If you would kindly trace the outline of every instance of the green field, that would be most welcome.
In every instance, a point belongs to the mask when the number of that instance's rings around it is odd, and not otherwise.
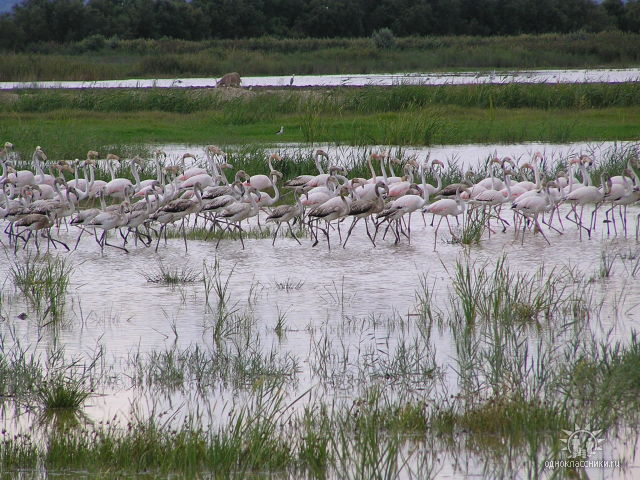
[[[213,89],[174,90],[170,89],[97,91],[22,91],[2,95],[0,105],[0,138],[11,141],[23,155],[30,154],[36,144],[42,145],[53,158],[76,158],[89,149],[153,143],[179,143],[260,144],[278,142],[314,142],[365,145],[375,144],[414,145],[478,143],[506,143],[530,141],[566,142],[574,141],[633,140],[640,137],[640,87],[635,84],[614,85],[534,85],[365,88],[249,91],[242,89],[219,90]],[[285,135],[274,135],[283,125]]]

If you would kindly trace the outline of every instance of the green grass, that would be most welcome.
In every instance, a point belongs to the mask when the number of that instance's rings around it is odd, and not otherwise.
[[[72,410],[78,409],[83,405],[85,400],[90,396],[91,392],[87,391],[86,387],[83,382],[73,377],[66,376],[62,374],[58,374],[47,379],[40,385],[36,392],[36,396],[43,407],[49,410],[67,409]]]
[[[545,141],[555,143],[578,141],[635,140],[640,130],[640,107],[594,109],[582,111],[568,110],[496,109],[491,111],[477,108],[450,107],[398,113],[323,115],[317,121],[324,126],[315,130],[312,136],[305,133],[303,127],[304,119],[302,115],[277,115],[274,121],[242,125],[227,125],[218,115],[205,112],[186,114],[143,112],[118,114],[115,123],[112,114],[64,111],[33,114],[0,114],[0,136],[12,141],[23,158],[30,158],[35,145],[42,145],[52,160],[84,158],[87,150],[93,149],[132,156],[136,147],[149,143],[182,143],[205,144],[214,142],[222,145],[309,141],[357,145],[386,144],[414,145],[483,143],[515,143],[527,141]],[[274,134],[282,124],[285,128],[285,135],[277,138]],[[416,125],[429,127],[426,132],[418,131]]]
[[[237,71],[244,75],[268,75],[405,72],[410,71],[466,70],[536,68],[586,68],[636,65],[640,59],[637,49],[639,35],[616,32],[588,33],[584,31],[570,34],[553,34],[485,37],[457,36],[397,37],[394,49],[377,49],[369,38],[347,39],[323,39],[311,38],[279,39],[270,37],[232,40],[216,40],[195,42],[169,39],[150,40],[144,39],[128,40],[95,36],[79,42],[60,45],[46,43],[30,45],[28,53],[3,52],[4,61],[0,81],[17,80],[26,81],[49,80],[96,80],[108,78],[123,78],[193,76],[219,77],[228,72]]]
[[[171,267],[165,266],[162,261],[158,261],[158,265],[155,270],[148,272],[143,272],[141,275],[150,283],[174,285],[197,282],[201,280],[201,275],[193,269],[187,266],[181,266]]]
[[[41,257],[36,256],[17,259],[10,270],[10,277],[15,285],[44,320],[48,314],[53,322],[63,317],[66,295],[73,266],[65,257],[45,255]]]

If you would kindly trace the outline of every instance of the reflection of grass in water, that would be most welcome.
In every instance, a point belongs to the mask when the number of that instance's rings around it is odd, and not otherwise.
[[[134,420],[126,427],[118,425],[92,426],[50,438],[46,445],[21,437],[4,443],[0,466],[14,468],[80,469],[97,473],[146,471],[151,475],[168,474],[238,476],[258,475],[342,478],[392,478],[417,467],[431,469],[419,452],[450,450],[453,455],[471,452],[488,465],[510,465],[503,476],[512,477],[515,471],[540,472],[541,460],[559,453],[562,430],[578,425],[604,429],[612,436],[618,426],[635,425],[639,408],[640,343],[634,334],[628,345],[595,339],[585,320],[599,309],[582,279],[575,271],[540,269],[530,274],[518,271],[502,256],[495,264],[460,259],[451,273],[450,303],[438,308],[425,276],[416,295],[420,317],[420,336],[411,329],[411,316],[397,336],[365,320],[360,334],[371,342],[344,340],[333,327],[324,330],[320,339],[313,338],[308,359],[315,388],[322,392],[301,409],[288,408],[295,401],[281,393],[297,389],[300,361],[275,346],[264,348],[254,322],[241,313],[225,327],[210,348],[179,346],[130,357],[124,371],[136,387],[149,387],[154,394],[185,390],[210,401],[209,394],[227,386],[250,405],[236,408],[216,427],[202,426],[194,416],[182,424],[161,423],[153,413],[148,420]],[[218,300],[223,310],[234,312],[229,274],[218,264],[202,266],[210,301]],[[452,329],[452,369],[443,369],[430,342],[431,323]],[[328,303],[343,305],[348,297],[338,283],[328,290]],[[348,400],[324,400],[322,389],[348,389]],[[5,350],[0,350],[0,389],[2,381]],[[215,305],[207,314],[217,315]]]
[[[170,267],[164,265],[163,261],[158,261],[157,269],[151,272],[141,272],[142,276],[150,283],[173,285],[198,282],[202,278],[200,273],[186,265]]]
[[[83,382],[76,378],[58,374],[47,379],[41,384],[37,391],[37,396],[41,404],[48,410],[66,409],[73,410],[80,408],[83,404],[90,394]]]
[[[29,256],[23,259],[17,259],[9,271],[12,281],[43,318],[50,314],[52,321],[59,320],[63,314],[66,301],[66,293],[73,267],[64,257],[45,255],[43,256]]]
[[[162,351],[153,351],[146,355],[140,353],[130,356],[128,363],[135,373],[132,377],[134,386],[150,386],[156,389],[172,391],[194,385],[199,389],[216,388],[219,383],[237,389],[246,388],[258,384],[267,384],[277,385],[288,384],[295,385],[300,368],[298,359],[290,354],[281,354],[274,347],[269,351],[264,352],[258,336],[246,342],[223,344],[220,348],[211,350],[197,346],[180,349],[176,347]]]
[[[542,315],[546,319],[557,317],[561,318],[576,305],[572,294],[575,290],[569,288],[567,281],[567,272],[553,270],[548,271],[542,266],[533,274],[523,273],[513,270],[507,263],[507,256],[502,256],[492,268],[488,263],[472,263],[468,260],[456,262],[453,278],[453,286],[457,295],[453,307],[469,325],[479,321],[497,321],[507,324],[538,324]]]

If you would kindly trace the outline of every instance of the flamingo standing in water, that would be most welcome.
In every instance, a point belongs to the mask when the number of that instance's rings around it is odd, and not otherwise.
[[[448,217],[452,216],[456,217],[465,212],[465,203],[461,196],[460,192],[461,188],[459,186],[456,191],[455,200],[449,198],[441,199],[431,204],[424,209],[425,212],[440,216],[434,235],[434,251],[436,250],[437,234],[443,218],[446,219],[450,234],[454,236]]]
[[[374,247],[376,246],[374,237],[372,237],[369,231],[368,221],[368,217],[374,214],[380,213],[384,207],[384,202],[380,190],[384,190],[388,195],[389,191],[389,187],[384,182],[378,181],[375,185],[375,192],[376,198],[373,200],[356,200],[351,203],[349,211],[349,215],[354,217],[353,221],[343,245],[343,248],[346,248],[346,244],[351,234],[353,229],[359,220],[364,218],[367,234]]]
[[[41,214],[29,214],[21,218],[14,223],[15,227],[25,227],[22,233],[26,230],[30,231],[27,239],[23,239],[25,242],[25,247],[33,232],[35,232],[35,242],[37,251],[39,252],[39,246],[38,241],[39,231],[43,230],[46,232],[47,242],[47,248],[50,243],[54,245],[54,249],[57,242],[62,245],[69,251],[70,249],[63,241],[52,239],[50,231],[51,227],[55,224],[51,213],[45,215]],[[20,233],[16,233],[16,237],[22,238]],[[16,249],[18,245],[16,240]]]
[[[275,241],[280,228],[284,222],[286,223],[293,238],[301,245],[301,243],[294,233],[291,226],[290,221],[301,216],[303,212],[303,206],[300,199],[301,194],[305,191],[303,187],[296,187],[294,191],[295,201],[294,205],[282,205],[271,210],[269,215],[266,220],[266,222],[273,222],[278,224],[274,234],[272,245],[275,245]]]
[[[331,221],[341,219],[349,213],[351,198],[347,199],[349,192],[349,188],[343,185],[340,189],[339,196],[331,199],[324,203],[313,208],[309,213],[309,217],[315,218],[317,222],[321,219],[326,221],[326,229],[323,229],[316,225],[316,229],[320,229],[325,233],[327,240],[329,251],[330,247],[329,229]],[[315,234],[315,241],[312,246],[316,246],[319,242],[317,232]],[[342,242],[339,223],[338,224],[338,232],[340,236],[340,241]],[[310,225],[312,220],[309,221]]]

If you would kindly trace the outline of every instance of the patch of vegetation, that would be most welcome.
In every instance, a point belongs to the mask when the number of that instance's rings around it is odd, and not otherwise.
[[[73,267],[68,260],[59,256],[54,257],[49,255],[41,256],[29,256],[25,258],[16,259],[10,270],[10,275],[14,284],[42,317],[44,319],[49,315],[53,322],[63,317],[66,295],[70,277]]]
[[[171,267],[166,266],[162,261],[158,261],[158,265],[156,270],[152,272],[143,272],[142,275],[149,283],[176,285],[188,283],[194,283],[201,280],[201,274],[190,267],[186,265],[183,265]]]

